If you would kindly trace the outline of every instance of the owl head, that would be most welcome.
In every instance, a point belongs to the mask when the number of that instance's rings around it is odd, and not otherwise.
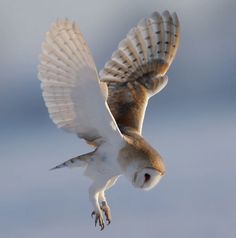
[[[156,186],[160,180],[162,176],[162,175],[160,172],[153,168],[146,167],[138,170],[132,175],[131,176],[132,181],[132,185],[137,188],[139,188],[145,190],[149,190]]]
[[[126,146],[123,150],[120,156],[121,165],[125,175],[135,188],[139,188],[145,190],[149,190],[153,188],[161,179],[165,172],[165,168],[163,160],[158,152],[147,143],[143,138],[139,138],[139,140],[135,140],[135,136],[133,140],[127,140],[128,142]]]
[[[164,169],[163,171],[164,165],[161,159],[159,162],[159,166],[153,166],[147,159],[143,160],[142,158],[140,159],[135,159],[133,160],[128,164],[124,174],[135,188],[139,188],[147,191],[151,189],[156,186],[164,174]],[[160,168],[161,165],[161,170]]]

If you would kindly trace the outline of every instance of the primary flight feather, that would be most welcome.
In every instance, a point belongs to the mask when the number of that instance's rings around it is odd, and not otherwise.
[[[103,213],[108,225],[111,221],[111,212],[105,197],[105,191],[114,185],[119,175],[125,175],[134,187],[148,190],[154,187],[165,173],[165,167],[160,155],[141,135],[143,121],[149,98],[157,93],[166,86],[168,79],[165,75],[175,56],[179,42],[179,22],[176,14],[165,11],[161,15],[157,12],[139,22],[137,26],[131,29],[124,40],[120,42],[117,49],[102,70],[98,73],[90,51],[77,25],[67,20],[59,20],[53,24],[42,46],[38,76],[41,81],[44,100],[49,112],[50,117],[58,127],[77,135],[96,149],[91,152],[73,158],[53,168],[72,167],[83,167],[87,176],[91,178],[93,182],[89,189],[89,197],[93,207],[92,215],[95,219],[95,226],[98,222],[100,229],[104,229]]]

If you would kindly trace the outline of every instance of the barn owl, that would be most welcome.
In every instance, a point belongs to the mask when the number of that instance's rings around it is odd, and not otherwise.
[[[105,196],[105,191],[113,186],[120,175],[124,175],[134,187],[144,190],[149,190],[157,184],[165,173],[165,167],[161,156],[142,136],[142,127],[146,108],[149,98],[161,91],[166,86],[168,79],[166,73],[174,58],[179,44],[179,23],[176,13],[170,14],[167,10],[161,14],[154,12],[148,17],[141,20],[135,27],[130,30],[125,38],[119,43],[118,48],[113,54],[102,70],[98,73],[90,51],[77,24],[66,19],[56,21],[46,34],[46,38],[42,46],[38,76],[41,81],[42,94],[51,119],[58,127],[75,134],[94,148],[91,152],[72,158],[52,169],[67,167],[84,167],[84,174],[93,180],[89,190],[89,198],[93,206],[92,216],[101,229],[111,222],[111,212]]]

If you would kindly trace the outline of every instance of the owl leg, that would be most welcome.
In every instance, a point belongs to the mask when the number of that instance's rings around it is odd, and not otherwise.
[[[97,224],[98,223],[101,229],[102,230],[103,230],[105,226],[104,223],[100,206],[98,199],[99,199],[99,193],[105,189],[106,185],[107,182],[100,182],[96,181],[90,186],[89,191],[89,197],[94,209],[91,215],[93,218],[95,215],[95,227]]]
[[[111,216],[110,207],[109,207],[107,202],[106,199],[105,194],[105,190],[101,192],[99,192],[99,197],[100,207],[101,209],[104,213],[107,223],[108,226],[111,222]]]
[[[111,213],[110,208],[107,202],[105,195],[105,191],[112,187],[114,185],[118,178],[118,176],[114,176],[116,177],[112,177],[107,183],[105,189],[99,192],[99,196],[98,199],[100,203],[100,207],[102,211],[103,211],[106,218],[107,224],[108,226],[111,222]]]

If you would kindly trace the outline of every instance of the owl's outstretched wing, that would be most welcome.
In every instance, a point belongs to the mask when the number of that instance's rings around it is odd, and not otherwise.
[[[108,86],[108,104],[113,115],[121,131],[124,131],[124,128],[131,128],[141,133],[144,116],[147,104],[149,98],[161,90],[166,86],[168,79],[165,75],[175,56],[179,43],[179,22],[176,13],[171,14],[166,10],[161,16],[158,12],[154,12],[151,16],[140,21],[138,25],[130,30],[125,39],[121,41],[117,49],[113,54],[111,58],[100,72],[101,81],[106,82]]]
[[[40,57],[41,62],[39,66],[39,72],[38,76],[41,81],[41,85],[43,92],[43,97],[51,118],[57,126],[75,134],[84,139],[89,143],[96,145],[105,140],[109,141],[114,140],[121,140],[122,136],[108,107],[106,100],[107,88],[105,84],[99,81],[97,71],[93,59],[85,41],[77,25],[67,20],[59,20],[53,24],[49,32],[47,32],[45,40],[42,46],[42,53]]]

